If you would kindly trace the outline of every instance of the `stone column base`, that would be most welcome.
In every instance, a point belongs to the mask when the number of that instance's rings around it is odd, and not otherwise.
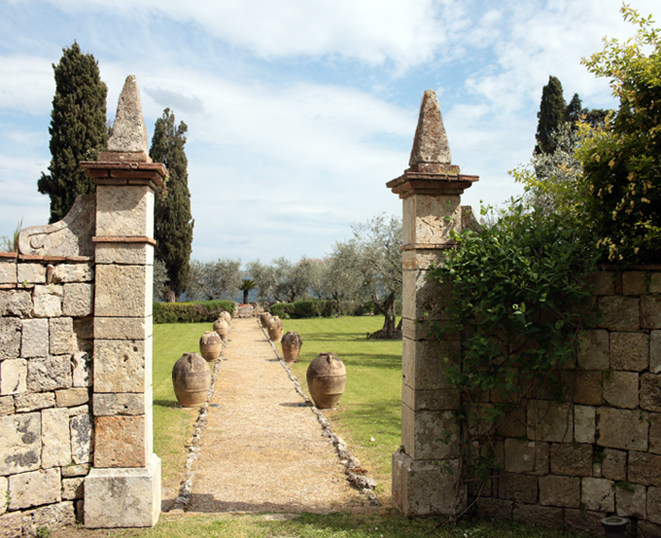
[[[84,523],[87,528],[144,527],[154,527],[160,514],[161,502],[161,459],[153,453],[146,467],[138,468],[93,468],[85,479],[84,486]]]
[[[406,517],[420,516],[443,515],[450,514],[455,498],[455,482],[459,467],[458,460],[414,460],[400,449],[393,454],[392,461],[392,497],[394,506],[402,512]],[[454,476],[448,472],[448,465],[450,466]]]

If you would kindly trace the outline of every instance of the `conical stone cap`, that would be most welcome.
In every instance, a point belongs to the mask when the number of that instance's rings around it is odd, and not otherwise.
[[[426,164],[450,165],[452,161],[451,154],[444,126],[440,109],[435,91],[431,90],[425,90],[420,110],[419,118],[409,162],[409,166],[413,169],[424,168]]]
[[[148,154],[148,142],[146,129],[143,117],[139,92],[135,75],[129,75],[126,79],[123,89],[120,95],[115,119],[112,130],[112,135],[108,142],[108,151],[100,154],[99,161],[152,162]]]

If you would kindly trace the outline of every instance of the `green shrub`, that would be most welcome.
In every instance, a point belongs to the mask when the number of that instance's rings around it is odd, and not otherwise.
[[[273,316],[277,316],[281,319],[285,319],[290,318],[285,308],[290,305],[287,303],[277,303],[272,305],[269,309],[270,312]]]
[[[193,323],[212,322],[216,320],[220,312],[227,311],[233,314],[235,304],[231,301],[216,300],[212,301],[200,301],[181,303],[154,303],[153,310],[154,323]]]

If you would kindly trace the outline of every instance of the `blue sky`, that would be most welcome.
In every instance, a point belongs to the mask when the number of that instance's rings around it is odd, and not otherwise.
[[[102,78],[108,87],[108,116],[112,119],[125,76],[136,74],[149,138],[156,120],[167,106],[188,125],[189,184],[195,221],[193,258],[206,261],[223,257],[268,261],[283,255],[295,262],[302,256],[320,257],[329,252],[334,241],[351,237],[351,223],[359,223],[381,213],[401,214],[401,201],[384,186],[407,168],[422,92],[429,87],[437,92],[454,161],[466,173],[479,175],[481,180],[466,192],[462,201],[478,208],[481,200],[495,206],[521,191],[506,172],[529,160],[533,149],[541,89],[552,73],[562,81],[567,101],[577,91],[586,107],[614,108],[607,80],[593,78],[580,63],[581,57],[602,50],[601,37],[630,38],[635,29],[621,20],[619,0],[538,1],[534,0],[283,0],[279,1],[71,0],[52,1],[0,0],[0,235],[9,235],[22,217],[25,227],[47,223],[49,199],[37,192],[36,182],[50,161],[48,128],[54,88],[52,65],[75,40],[98,60]],[[631,5],[645,15],[658,11],[658,0],[636,0]]]

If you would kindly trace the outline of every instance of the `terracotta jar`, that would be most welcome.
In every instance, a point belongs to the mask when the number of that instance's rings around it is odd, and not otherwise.
[[[229,326],[227,322],[223,319],[219,319],[214,322],[213,327],[214,331],[220,336],[223,341],[226,341],[228,336],[229,330]]]
[[[343,362],[332,353],[322,353],[312,361],[307,370],[306,376],[309,393],[315,404],[320,409],[327,409],[334,408],[339,401],[344,391],[346,383],[346,370]]]
[[[229,325],[231,321],[231,315],[228,311],[224,311],[219,314],[219,319],[224,319],[227,323]]]
[[[182,407],[190,407],[204,405],[211,382],[211,373],[207,362],[198,353],[185,353],[175,364],[172,371],[172,380],[176,397]]]
[[[259,316],[260,318],[261,327],[266,328],[267,326],[268,321],[272,318],[272,315],[268,312],[264,312]]]
[[[281,341],[281,345],[285,361],[293,363],[297,360],[302,344],[302,340],[300,336],[297,332],[287,332],[283,337]]]
[[[277,316],[275,316],[271,319],[274,319],[276,322],[277,326],[281,329],[283,329],[283,323],[281,319]]]
[[[270,339],[274,342],[280,342],[282,338],[283,334],[283,329],[281,325],[282,324],[278,324],[279,318],[275,317],[269,320],[267,324],[267,329]]]
[[[208,331],[203,333],[199,341],[200,353],[205,360],[210,363],[213,363],[217,361],[222,350],[223,342],[218,333],[214,331]]]

